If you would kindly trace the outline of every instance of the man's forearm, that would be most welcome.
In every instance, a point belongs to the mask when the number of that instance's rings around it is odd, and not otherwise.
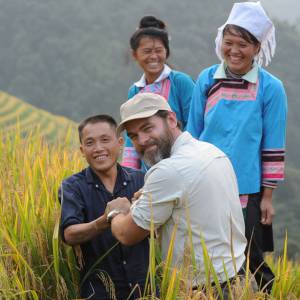
[[[68,226],[64,231],[64,237],[67,244],[72,245],[76,245],[84,243],[92,239],[96,236],[100,234],[105,230],[110,227],[110,225],[107,221],[105,216],[103,215],[95,220],[88,223],[77,224]]]
[[[116,238],[118,240],[123,244],[129,246],[133,245],[139,242],[145,238],[149,233],[149,231],[142,228],[136,225],[131,215],[131,213],[130,213],[126,215],[122,214],[118,214],[116,217],[113,218],[111,225],[112,232],[113,234]]]

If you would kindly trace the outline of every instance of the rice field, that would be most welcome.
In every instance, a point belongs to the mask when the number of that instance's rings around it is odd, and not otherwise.
[[[4,92],[0,91],[0,129],[6,132],[13,132],[15,129],[17,123],[21,133],[24,137],[28,133],[34,128],[39,130],[40,134],[46,137],[48,141],[53,141],[64,136],[67,130],[72,130],[74,133],[76,130],[76,124],[70,120],[64,117],[60,116],[56,116],[44,110],[35,107],[19,99]]]
[[[77,284],[75,267],[72,249],[59,245],[58,228],[60,209],[57,199],[57,191],[62,179],[82,167],[82,163],[79,152],[73,151],[69,148],[54,144],[49,145],[37,129],[35,135],[28,135],[24,138],[20,130],[16,129],[14,133],[0,134],[0,251],[0,299],[69,299],[75,297]]]
[[[0,130],[0,299],[78,299],[78,292],[79,280],[72,248],[65,245],[60,240],[58,230],[60,211],[60,207],[57,197],[57,191],[62,179],[84,168],[84,162],[73,140],[76,138],[71,130],[65,132],[64,138],[55,142],[47,140],[47,130],[37,128],[24,134],[19,124],[12,130],[4,132]],[[170,246],[170,251],[167,261],[163,263],[159,263],[157,246],[152,233],[150,240],[151,255],[148,282],[148,289],[144,295],[144,299],[156,299],[158,286],[160,290],[160,299],[217,299],[218,285],[214,289],[208,284],[205,291],[191,291],[186,284],[186,273],[184,269],[170,268],[172,244]],[[288,260],[286,253],[287,242],[283,245],[284,251],[281,258],[268,257],[269,262],[277,276],[271,297],[252,290],[251,279],[252,275],[247,273],[246,282],[237,282],[235,286],[231,286],[231,294],[234,299],[300,299],[300,264]],[[208,272],[211,272],[209,258],[207,258]]]

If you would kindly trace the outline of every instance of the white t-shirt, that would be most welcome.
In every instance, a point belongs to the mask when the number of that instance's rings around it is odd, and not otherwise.
[[[197,277],[192,279],[194,285],[205,282],[205,275],[203,253],[203,249],[201,245],[201,236],[204,241],[215,270],[219,277],[220,282],[227,281],[223,265],[224,262],[229,279],[235,275],[234,266],[239,270],[245,259],[244,252],[246,245],[246,239],[244,235],[244,220],[240,203],[236,178],[231,163],[223,152],[211,144],[194,139],[188,132],[184,132],[175,140],[170,158],[165,159],[156,164],[147,172],[142,195],[132,208],[132,218],[139,227],[150,230],[151,219],[155,228],[160,230],[162,257],[166,258],[175,223],[177,225],[176,238],[173,253],[173,265],[182,266],[184,261],[188,260],[191,254],[190,237],[192,237],[192,242],[197,268]],[[234,259],[231,253],[231,242],[234,255]]]

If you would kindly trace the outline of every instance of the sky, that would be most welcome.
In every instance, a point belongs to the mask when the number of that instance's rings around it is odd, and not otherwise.
[[[271,18],[276,18],[282,21],[286,21],[293,25],[297,25],[298,28],[300,28],[300,1],[298,0],[261,0],[262,5],[264,6]]]

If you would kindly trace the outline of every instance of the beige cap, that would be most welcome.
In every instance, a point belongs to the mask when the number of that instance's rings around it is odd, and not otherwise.
[[[118,133],[124,130],[124,124],[129,121],[136,119],[138,119],[150,117],[157,113],[160,110],[172,111],[166,99],[158,94],[150,93],[139,93],[121,105],[120,109],[121,121],[117,129]]]

